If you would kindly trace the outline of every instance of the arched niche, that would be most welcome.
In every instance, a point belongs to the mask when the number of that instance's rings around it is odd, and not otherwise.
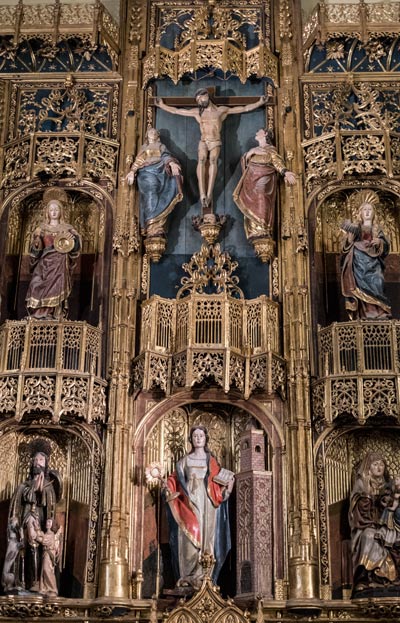
[[[18,424],[13,421],[3,422],[0,431],[5,433],[0,437],[0,450],[3,461],[0,477],[0,567],[2,571],[7,547],[7,521],[11,499],[19,484],[27,480],[31,463],[30,452],[30,444],[38,438],[47,440],[51,448],[49,467],[58,471],[62,482],[62,494],[56,508],[56,523],[63,528],[59,581],[59,597],[95,597],[97,581],[96,563],[98,552],[98,523],[100,507],[100,492],[103,456],[100,440],[87,426],[75,424],[67,418],[63,419],[59,426],[51,425],[45,417]]]
[[[313,296],[312,301],[315,323],[324,326],[336,321],[349,321],[341,291],[341,247],[343,236],[341,225],[346,218],[354,222],[357,218],[358,208],[354,200],[355,193],[366,188],[372,188],[379,196],[379,203],[376,207],[376,218],[390,242],[390,252],[385,261],[385,289],[392,306],[392,313],[395,318],[399,318],[400,302],[400,293],[398,287],[400,272],[400,196],[388,188],[369,186],[364,184],[358,188],[343,188],[319,193],[325,197],[321,200],[315,199],[310,209],[309,218],[310,228],[311,272]]]
[[[111,215],[111,204],[108,196],[93,185],[85,187],[64,188],[56,187],[66,198],[63,202],[63,219],[74,227],[82,237],[82,249],[72,274],[72,290],[68,300],[68,320],[84,320],[96,326],[104,322],[105,308],[104,301],[109,280],[109,270]],[[30,242],[33,232],[38,225],[45,220],[43,195],[47,188],[30,185],[16,192],[4,202],[1,215],[0,252],[0,260],[3,268],[0,281],[1,304],[0,309],[0,322],[9,319],[19,320],[27,316],[25,298],[31,276]]]
[[[400,430],[397,426],[381,428],[371,423],[362,427],[342,427],[329,432],[316,450],[316,465],[319,515],[320,574],[322,591],[325,596],[331,594],[332,598],[347,599],[351,597],[353,580],[351,537],[351,530],[348,516],[351,492],[358,466],[369,452],[377,452],[386,459],[391,476],[400,473]]]
[[[284,548],[282,488],[282,439],[280,430],[268,419],[260,408],[257,414],[230,401],[222,402],[183,402],[168,409],[166,400],[165,408],[155,407],[138,430],[134,446],[134,500],[132,533],[139,545],[133,553],[132,562],[134,577],[143,578],[142,597],[151,596],[158,587],[172,590],[176,580],[171,570],[168,527],[164,505],[159,493],[159,489],[146,486],[144,474],[146,466],[154,462],[162,464],[167,475],[174,470],[176,462],[189,450],[188,436],[191,426],[202,424],[208,428],[210,439],[209,446],[222,466],[238,473],[240,466],[240,434],[249,427],[253,427],[259,431],[265,459],[264,469],[273,485],[269,490],[272,499],[265,498],[263,506],[268,507],[265,518],[264,540],[262,546],[266,550],[263,555],[264,563],[270,570],[270,597],[284,581]],[[238,489],[237,484],[229,500],[232,537],[232,551],[221,571],[218,581],[223,593],[231,595],[238,593],[237,586],[236,543],[240,536],[240,528],[236,520],[237,505],[242,502],[237,499]],[[157,571],[161,575],[157,582]],[[253,531],[259,527],[253,525]]]

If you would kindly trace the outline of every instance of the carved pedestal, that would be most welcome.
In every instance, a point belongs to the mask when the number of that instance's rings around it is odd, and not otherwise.
[[[260,595],[267,598],[272,598],[273,549],[272,540],[272,473],[265,471],[265,455],[264,434],[262,430],[249,429],[242,433],[240,443],[241,456],[240,461],[241,469],[237,476],[236,484],[237,492],[237,595]]]

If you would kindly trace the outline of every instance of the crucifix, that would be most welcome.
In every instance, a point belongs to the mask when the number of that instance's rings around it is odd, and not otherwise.
[[[256,109],[266,104],[266,96],[258,98],[250,97],[215,96],[215,88],[207,88],[202,88],[197,91],[194,97],[182,98],[151,98],[150,103],[172,114],[181,116],[192,117],[199,123],[201,136],[198,147],[198,162],[196,172],[203,216],[213,214],[212,198],[218,167],[218,162],[221,146],[221,134],[222,124],[228,115],[245,113]],[[182,108],[189,105],[191,108]]]

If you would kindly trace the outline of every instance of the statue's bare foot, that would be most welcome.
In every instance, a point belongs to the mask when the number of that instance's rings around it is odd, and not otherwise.
[[[200,200],[201,200],[201,204],[202,208],[207,208],[209,204],[208,201],[207,197],[206,196],[202,196]]]
[[[180,578],[177,583],[176,586],[179,587],[188,587],[191,585],[189,581],[185,578]]]

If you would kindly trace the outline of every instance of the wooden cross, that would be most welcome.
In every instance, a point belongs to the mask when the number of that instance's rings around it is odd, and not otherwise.
[[[260,97],[260,95],[252,96],[234,96],[230,95],[216,96],[216,86],[206,88],[212,101],[216,105],[228,106],[241,105],[245,105],[255,103]],[[197,107],[197,103],[194,95],[187,97],[176,97],[172,96],[162,97],[163,101],[170,106]],[[149,105],[155,106],[155,97],[149,97]],[[271,105],[274,99],[270,97],[266,103],[267,105]]]

